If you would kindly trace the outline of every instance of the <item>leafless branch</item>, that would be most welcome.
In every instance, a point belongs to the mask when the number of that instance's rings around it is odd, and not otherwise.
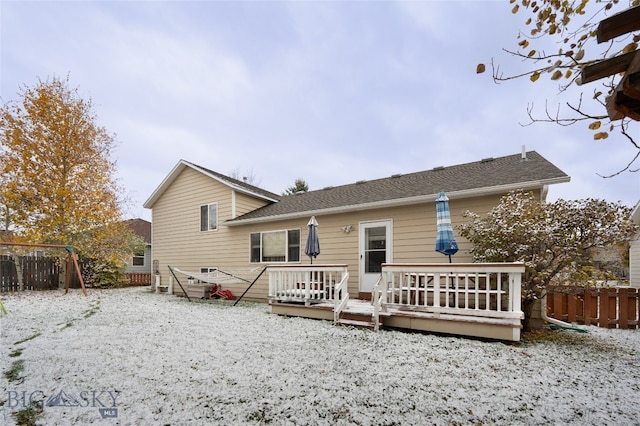
[[[638,151],[636,154],[628,164],[617,172],[610,175],[602,175],[598,174],[598,176],[605,178],[611,178],[619,175],[627,171],[632,172],[636,172],[640,171],[640,167],[638,168],[632,168],[633,164],[640,158],[640,146],[628,132],[629,119],[623,119],[623,120],[620,126],[620,133],[627,138],[627,139]]]

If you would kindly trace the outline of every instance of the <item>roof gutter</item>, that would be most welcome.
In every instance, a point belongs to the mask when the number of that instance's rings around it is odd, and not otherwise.
[[[235,226],[272,222],[290,219],[301,218],[307,217],[311,215],[323,215],[344,213],[358,211],[426,203],[435,201],[437,194],[428,194],[419,196],[352,205],[310,210],[270,216],[245,219],[234,219],[224,222],[223,224],[230,227]],[[570,182],[570,176],[559,177],[542,181],[533,181],[515,184],[510,184],[464,190],[447,192],[447,196],[451,199],[460,199],[500,194],[516,190],[529,190],[543,188],[547,185],[561,183]]]

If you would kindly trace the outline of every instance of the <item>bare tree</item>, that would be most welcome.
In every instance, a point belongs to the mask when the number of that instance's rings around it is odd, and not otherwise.
[[[261,182],[257,177],[252,169],[248,169],[243,171],[240,167],[237,167],[229,173],[229,177],[242,181],[255,186],[259,186]]]
[[[525,30],[519,32],[516,39],[518,48],[513,49],[503,48],[505,52],[531,65],[527,71],[517,74],[505,74],[493,59],[490,63],[494,82],[499,83],[526,78],[534,83],[544,76],[558,83],[559,92],[565,92],[571,87],[579,88],[580,92],[576,100],[552,106],[546,101],[543,114],[535,114],[533,103],[527,106],[529,121],[525,126],[542,122],[553,123],[563,126],[585,123],[594,133],[594,140],[605,139],[615,133],[637,151],[618,172],[606,177],[611,177],[626,171],[637,172],[640,168],[636,165],[640,155],[640,145],[632,135],[631,127],[637,127],[640,117],[630,113],[613,113],[610,104],[625,77],[623,72],[629,70],[634,57],[640,68],[640,53],[636,55],[640,38],[640,18],[640,0],[621,2],[617,0],[594,1],[586,0],[559,1],[554,0],[511,0],[511,13],[525,16]],[[608,29],[609,35],[603,37],[602,20],[621,11],[632,15],[615,23],[618,28]],[[618,67],[609,67],[609,74],[598,70],[601,74],[585,82],[583,77],[587,70],[595,70],[603,64],[614,64]],[[544,48],[552,40],[558,47],[557,51],[548,52]],[[483,73],[486,69],[485,64],[478,64],[476,72]],[[586,89],[593,91],[585,95]]]

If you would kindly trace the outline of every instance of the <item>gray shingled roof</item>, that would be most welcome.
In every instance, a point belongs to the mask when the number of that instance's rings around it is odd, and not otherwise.
[[[430,170],[367,181],[280,197],[279,201],[225,222],[228,225],[271,220],[317,214],[404,204],[427,201],[441,191],[447,192],[450,196],[457,193],[459,197],[477,196],[481,194],[498,193],[516,189],[527,189],[540,188],[544,185],[569,181],[569,176],[536,152],[532,151],[526,153],[526,160],[519,154]]]

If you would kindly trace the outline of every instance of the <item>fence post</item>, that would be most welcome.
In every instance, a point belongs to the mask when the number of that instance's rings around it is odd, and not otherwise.
[[[565,306],[566,295],[563,294],[562,291],[554,292],[554,311],[556,315],[555,318],[559,320],[566,321],[565,315],[566,311]]]
[[[628,316],[629,312],[629,297],[627,288],[618,288],[618,302],[619,304],[618,327],[622,329],[627,329],[629,320]]]
[[[571,293],[567,294],[567,322],[572,323],[576,322],[578,298],[574,288]]]
[[[599,311],[598,326],[601,327],[608,328],[608,319],[609,315],[608,308],[608,295],[604,289],[598,289],[598,299]]]
[[[598,319],[598,294],[591,289],[584,289],[584,319],[585,325],[590,325],[592,324],[597,325]]]

